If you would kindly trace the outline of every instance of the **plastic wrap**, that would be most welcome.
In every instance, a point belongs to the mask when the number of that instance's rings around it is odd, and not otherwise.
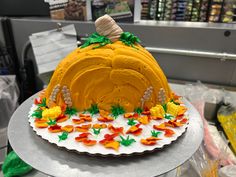
[[[205,111],[211,111],[215,113],[209,116],[216,118],[217,108],[211,105],[216,105],[223,101],[233,102],[233,98],[231,97],[230,93],[224,90],[210,89],[205,85],[198,81],[197,83],[193,84],[186,84],[183,92],[183,96],[189,100],[195,107],[199,112],[203,121],[204,127],[204,140],[201,146],[197,152],[191,157],[191,159],[178,168],[176,176],[181,177],[189,176],[208,177],[218,177],[218,171],[221,166],[225,166],[230,165],[235,163],[229,156],[227,143],[226,141],[220,145],[215,143],[213,136],[210,131],[209,125],[205,117]],[[208,109],[212,108],[212,110]]]
[[[14,111],[18,105],[19,89],[18,89],[16,81],[15,76],[11,75],[3,75],[5,76],[0,76],[0,155],[0,165],[4,159],[5,156],[7,151],[7,141],[8,143],[7,134],[7,126],[11,116]]]
[[[233,150],[236,152],[236,108],[234,107],[230,104],[226,104],[222,105],[218,111],[218,112],[217,116],[218,120],[223,128],[226,135],[231,145]]]
[[[18,105],[19,90],[16,81],[16,77],[13,75],[3,75],[5,76],[0,76],[0,129],[3,128],[7,127],[9,120],[12,114]]]
[[[236,165],[230,165],[225,167],[224,167],[219,170],[219,177],[235,177],[236,175]]]

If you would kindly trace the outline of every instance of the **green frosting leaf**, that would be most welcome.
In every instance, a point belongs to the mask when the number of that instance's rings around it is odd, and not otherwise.
[[[60,135],[58,135],[59,141],[59,142],[63,140],[66,140],[68,137],[68,132],[64,132]]]
[[[175,102],[172,98],[170,102],[172,102],[176,105],[180,105],[180,104],[176,102]]]
[[[76,108],[68,107],[67,106],[65,113],[65,114],[69,115],[70,118],[72,115],[76,115],[77,113],[77,112]]]
[[[99,109],[97,104],[92,104],[91,106],[87,111],[93,116],[95,114],[99,113]]]
[[[151,136],[153,137],[157,137],[162,133],[157,131],[153,130],[151,132]]]
[[[81,113],[84,114],[88,111],[86,110],[85,110]]]
[[[92,128],[94,134],[96,135],[100,134],[101,130],[101,128],[98,129]]]
[[[164,117],[167,119],[171,120],[171,119],[175,117],[169,114],[165,114]]]
[[[46,98],[43,98],[42,101],[42,103],[38,104],[38,107],[46,107],[47,106],[46,103]]]
[[[116,119],[119,115],[126,113],[125,112],[124,108],[119,105],[114,105],[115,106],[112,106],[111,111],[112,117],[113,115]]]
[[[122,41],[125,45],[134,47],[135,48],[134,44],[136,43],[140,43],[141,42],[139,38],[133,34],[129,32],[123,32],[120,37],[120,41]]]
[[[92,44],[98,43],[99,45],[95,47],[94,48],[94,49],[97,48],[104,46],[108,44],[111,44],[111,40],[108,38],[104,36],[99,35],[96,31],[95,33],[94,33],[88,37],[84,44],[80,47],[83,48],[84,48]]]
[[[134,120],[136,119],[131,118],[133,119],[128,119],[128,120],[127,124],[131,126],[136,125],[138,123]]]
[[[49,122],[46,123],[50,126],[56,125],[57,121],[56,123],[56,120],[53,120],[49,118]]]
[[[43,110],[39,108],[35,110],[31,116],[36,118],[41,119],[42,118],[42,114]]]
[[[143,109],[139,107],[137,108],[136,109],[135,107],[134,112],[139,114],[140,115],[143,111]]]
[[[2,169],[4,176],[5,177],[21,176],[28,173],[29,172],[33,169],[30,165],[27,164],[19,158],[17,154],[13,151],[11,151],[7,156],[4,161],[3,166],[2,164]]]
[[[165,112],[167,112],[167,104],[163,104],[162,106]]]
[[[136,142],[135,139],[131,139],[133,138],[129,139],[129,134],[128,136],[125,140],[125,138],[121,136],[120,135],[121,141],[117,141],[124,146],[126,146],[126,147],[131,145],[132,143]]]

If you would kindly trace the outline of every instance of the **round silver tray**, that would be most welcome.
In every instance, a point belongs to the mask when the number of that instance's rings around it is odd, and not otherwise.
[[[189,123],[187,131],[185,133],[169,146],[155,151],[151,153],[147,153],[139,155],[135,155],[126,157],[103,157],[91,156],[84,154],[80,154],[60,148],[54,145],[49,143],[38,136],[35,133],[28,123],[28,113],[33,103],[33,99],[37,97],[37,93],[25,101],[14,113],[10,121],[8,129],[8,135],[10,143],[14,151],[27,163],[36,169],[46,174],[59,177],[61,176],[72,177],[82,176],[83,177],[117,177],[121,176],[138,177],[158,176],[176,168],[182,164],[192,156],[201,144],[203,137],[203,126],[201,118],[199,114],[193,106],[188,101],[184,100],[184,104],[188,107],[189,117]]]

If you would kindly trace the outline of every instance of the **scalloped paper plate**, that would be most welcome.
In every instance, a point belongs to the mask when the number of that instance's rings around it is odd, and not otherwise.
[[[143,128],[142,134],[138,136],[135,136],[131,134],[129,136],[137,141],[127,147],[120,145],[119,150],[117,151],[110,149],[105,148],[104,146],[98,143],[93,146],[86,146],[81,143],[75,141],[75,137],[77,137],[81,132],[75,132],[69,133],[68,138],[63,141],[59,141],[58,135],[61,135],[61,133],[50,133],[47,128],[42,129],[35,127],[34,118],[30,116],[37,107],[36,105],[33,105],[29,113],[29,121],[30,125],[36,133],[38,135],[49,142],[55,144],[59,147],[63,147],[67,149],[67,150],[71,150],[76,151],[80,153],[87,153],[91,155],[111,156],[115,156],[139,154],[146,152],[150,152],[162,148],[166,145],[169,145],[184,133],[188,127],[188,123],[187,123],[180,127],[174,128],[169,128],[175,131],[175,134],[171,137],[165,137],[164,132],[160,131],[162,133],[157,137],[163,140],[158,140],[156,145],[150,146],[146,146],[140,143],[141,138],[147,138],[151,136],[151,130],[155,130],[152,127],[157,124],[158,125],[165,121],[169,121],[167,119],[163,120],[153,120],[147,125],[141,125],[140,128]],[[122,116],[118,116],[112,123],[114,127],[124,127],[126,132],[130,126],[127,125],[127,119]],[[103,139],[104,135],[108,133],[111,134],[111,132],[107,129],[101,129],[101,133],[98,135],[94,135],[92,131],[89,132],[93,135],[89,135],[89,139],[95,140],[99,141]],[[64,122],[57,124],[63,126],[68,125],[72,125],[77,126],[72,121],[73,118],[79,118],[76,116],[72,116],[71,118]],[[98,115],[94,115],[93,118],[92,124],[99,123],[97,120]],[[188,113],[186,112],[184,117],[188,117]],[[114,139],[116,140],[120,140],[119,136]],[[121,135],[126,138],[129,135]]]

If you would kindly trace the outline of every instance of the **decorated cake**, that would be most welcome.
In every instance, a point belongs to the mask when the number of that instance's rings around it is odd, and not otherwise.
[[[110,16],[106,15],[97,19],[95,23],[96,28],[96,32],[89,36],[84,44],[75,50],[60,62],[55,71],[46,89],[42,91],[36,99],[29,113],[29,122],[38,135],[52,143],[71,150],[93,154],[110,155],[108,154],[117,155],[139,153],[156,149],[168,144],[180,137],[186,130],[188,122],[187,110],[180,98],[171,91],[164,73],[153,56],[144,48],[140,44],[140,39],[132,33],[123,31]]]

